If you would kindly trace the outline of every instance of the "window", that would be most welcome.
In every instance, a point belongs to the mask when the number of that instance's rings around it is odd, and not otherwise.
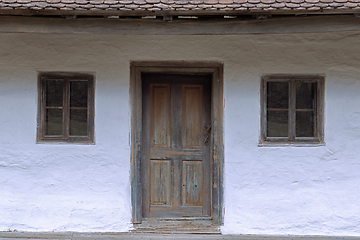
[[[321,76],[300,76],[293,75],[289,76],[264,76],[262,80],[262,142],[293,143],[323,143],[323,109],[324,87],[324,78]]]
[[[93,76],[88,74],[48,73],[39,74],[39,119],[37,139],[39,141],[79,142],[92,143],[94,131],[94,106],[93,102],[94,90]]]

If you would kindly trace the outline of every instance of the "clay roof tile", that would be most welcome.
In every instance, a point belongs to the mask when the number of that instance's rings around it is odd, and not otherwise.
[[[220,2],[217,0],[204,0],[204,4],[216,4]]]
[[[319,0],[305,0],[305,2],[310,3],[319,3]]]
[[[150,4],[158,3],[161,1],[159,0],[146,0],[146,2]]]
[[[344,6],[350,8],[354,8],[358,6],[358,4],[353,2],[348,2],[344,3]]]
[[[189,0],[189,3],[197,5],[201,4],[205,1],[201,0]]]
[[[296,8],[300,6],[300,4],[292,3],[285,3],[286,7],[291,8]]]
[[[196,11],[217,11],[222,14],[226,14],[227,11],[254,11],[258,12],[265,11],[298,11],[307,10],[311,11],[322,10],[355,10],[360,9],[360,0],[0,0],[0,10],[12,9],[55,10],[64,10],[68,11],[75,10],[83,10],[84,12],[92,10],[107,11],[129,11],[133,10],[144,11],[188,11],[196,13]]]

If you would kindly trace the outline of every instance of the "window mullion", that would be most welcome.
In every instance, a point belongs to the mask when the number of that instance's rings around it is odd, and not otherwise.
[[[70,112],[70,82],[69,78],[65,78],[64,85],[64,115],[63,124],[64,138],[67,140],[69,136],[69,130]]]
[[[263,115],[262,120],[263,131],[262,134],[262,140],[265,140],[267,137],[267,81],[264,80],[263,83],[262,101],[263,106],[262,117]]]
[[[87,92],[88,90],[87,106],[87,136],[90,137],[90,133],[92,132],[91,129],[90,120],[90,116],[93,114],[89,111],[92,109],[90,106],[92,100],[91,99],[92,94],[91,93],[92,86],[92,82],[88,80],[88,87]]]
[[[292,142],[295,138],[296,134],[296,87],[295,80],[291,78],[289,88],[290,88],[289,99],[289,138]]]
[[[42,139],[46,134],[46,89],[45,78],[41,78],[41,94],[42,92],[41,99],[41,105],[42,103],[40,115],[41,117],[41,137]]]
[[[320,101],[319,96],[321,96],[321,92],[320,92],[322,88],[319,86],[320,82],[321,81],[316,81],[316,88],[315,93],[316,91],[314,102],[314,119],[315,117],[314,124],[314,137],[318,139],[319,139],[319,127],[321,123],[319,121],[319,112]]]

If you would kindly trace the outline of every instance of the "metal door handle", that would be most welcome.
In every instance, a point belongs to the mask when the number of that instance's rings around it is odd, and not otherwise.
[[[205,139],[204,139],[203,143],[207,143],[209,138],[209,133],[211,129],[211,125],[205,125],[204,127],[204,131],[206,135]]]

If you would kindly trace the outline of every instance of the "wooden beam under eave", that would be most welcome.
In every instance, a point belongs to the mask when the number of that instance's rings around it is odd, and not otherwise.
[[[355,31],[360,31],[360,18],[357,18],[352,15],[322,15],[324,16],[288,17],[281,17],[258,20],[254,19],[250,20],[243,20],[239,18],[231,19],[210,19],[204,20],[198,19],[194,20],[182,19],[174,19],[170,22],[164,21],[160,19],[123,19],[83,18],[68,20],[60,18],[19,17],[9,16],[4,16],[0,17],[0,33],[27,33],[86,34],[110,34],[133,35],[232,35],[255,34],[275,34],[298,33],[319,33],[332,32]]]
[[[64,16],[68,15],[87,16],[119,16],[123,17],[130,16],[128,17],[155,16],[188,16],[186,15],[195,16],[213,16],[236,15],[305,15],[303,14],[312,15],[319,15],[323,14],[329,15],[352,14],[360,13],[360,9],[353,9],[349,8],[341,9],[322,9],[312,10],[282,9],[266,10],[259,8],[260,9],[234,10],[221,10],[223,9],[209,10],[205,9],[199,10],[167,10],[165,9],[153,11],[137,9],[131,10],[106,10],[96,9],[88,10],[84,9],[82,10],[38,9],[37,10],[29,8],[30,9],[0,9],[0,15],[4,15],[11,16],[9,15],[24,16]]]

